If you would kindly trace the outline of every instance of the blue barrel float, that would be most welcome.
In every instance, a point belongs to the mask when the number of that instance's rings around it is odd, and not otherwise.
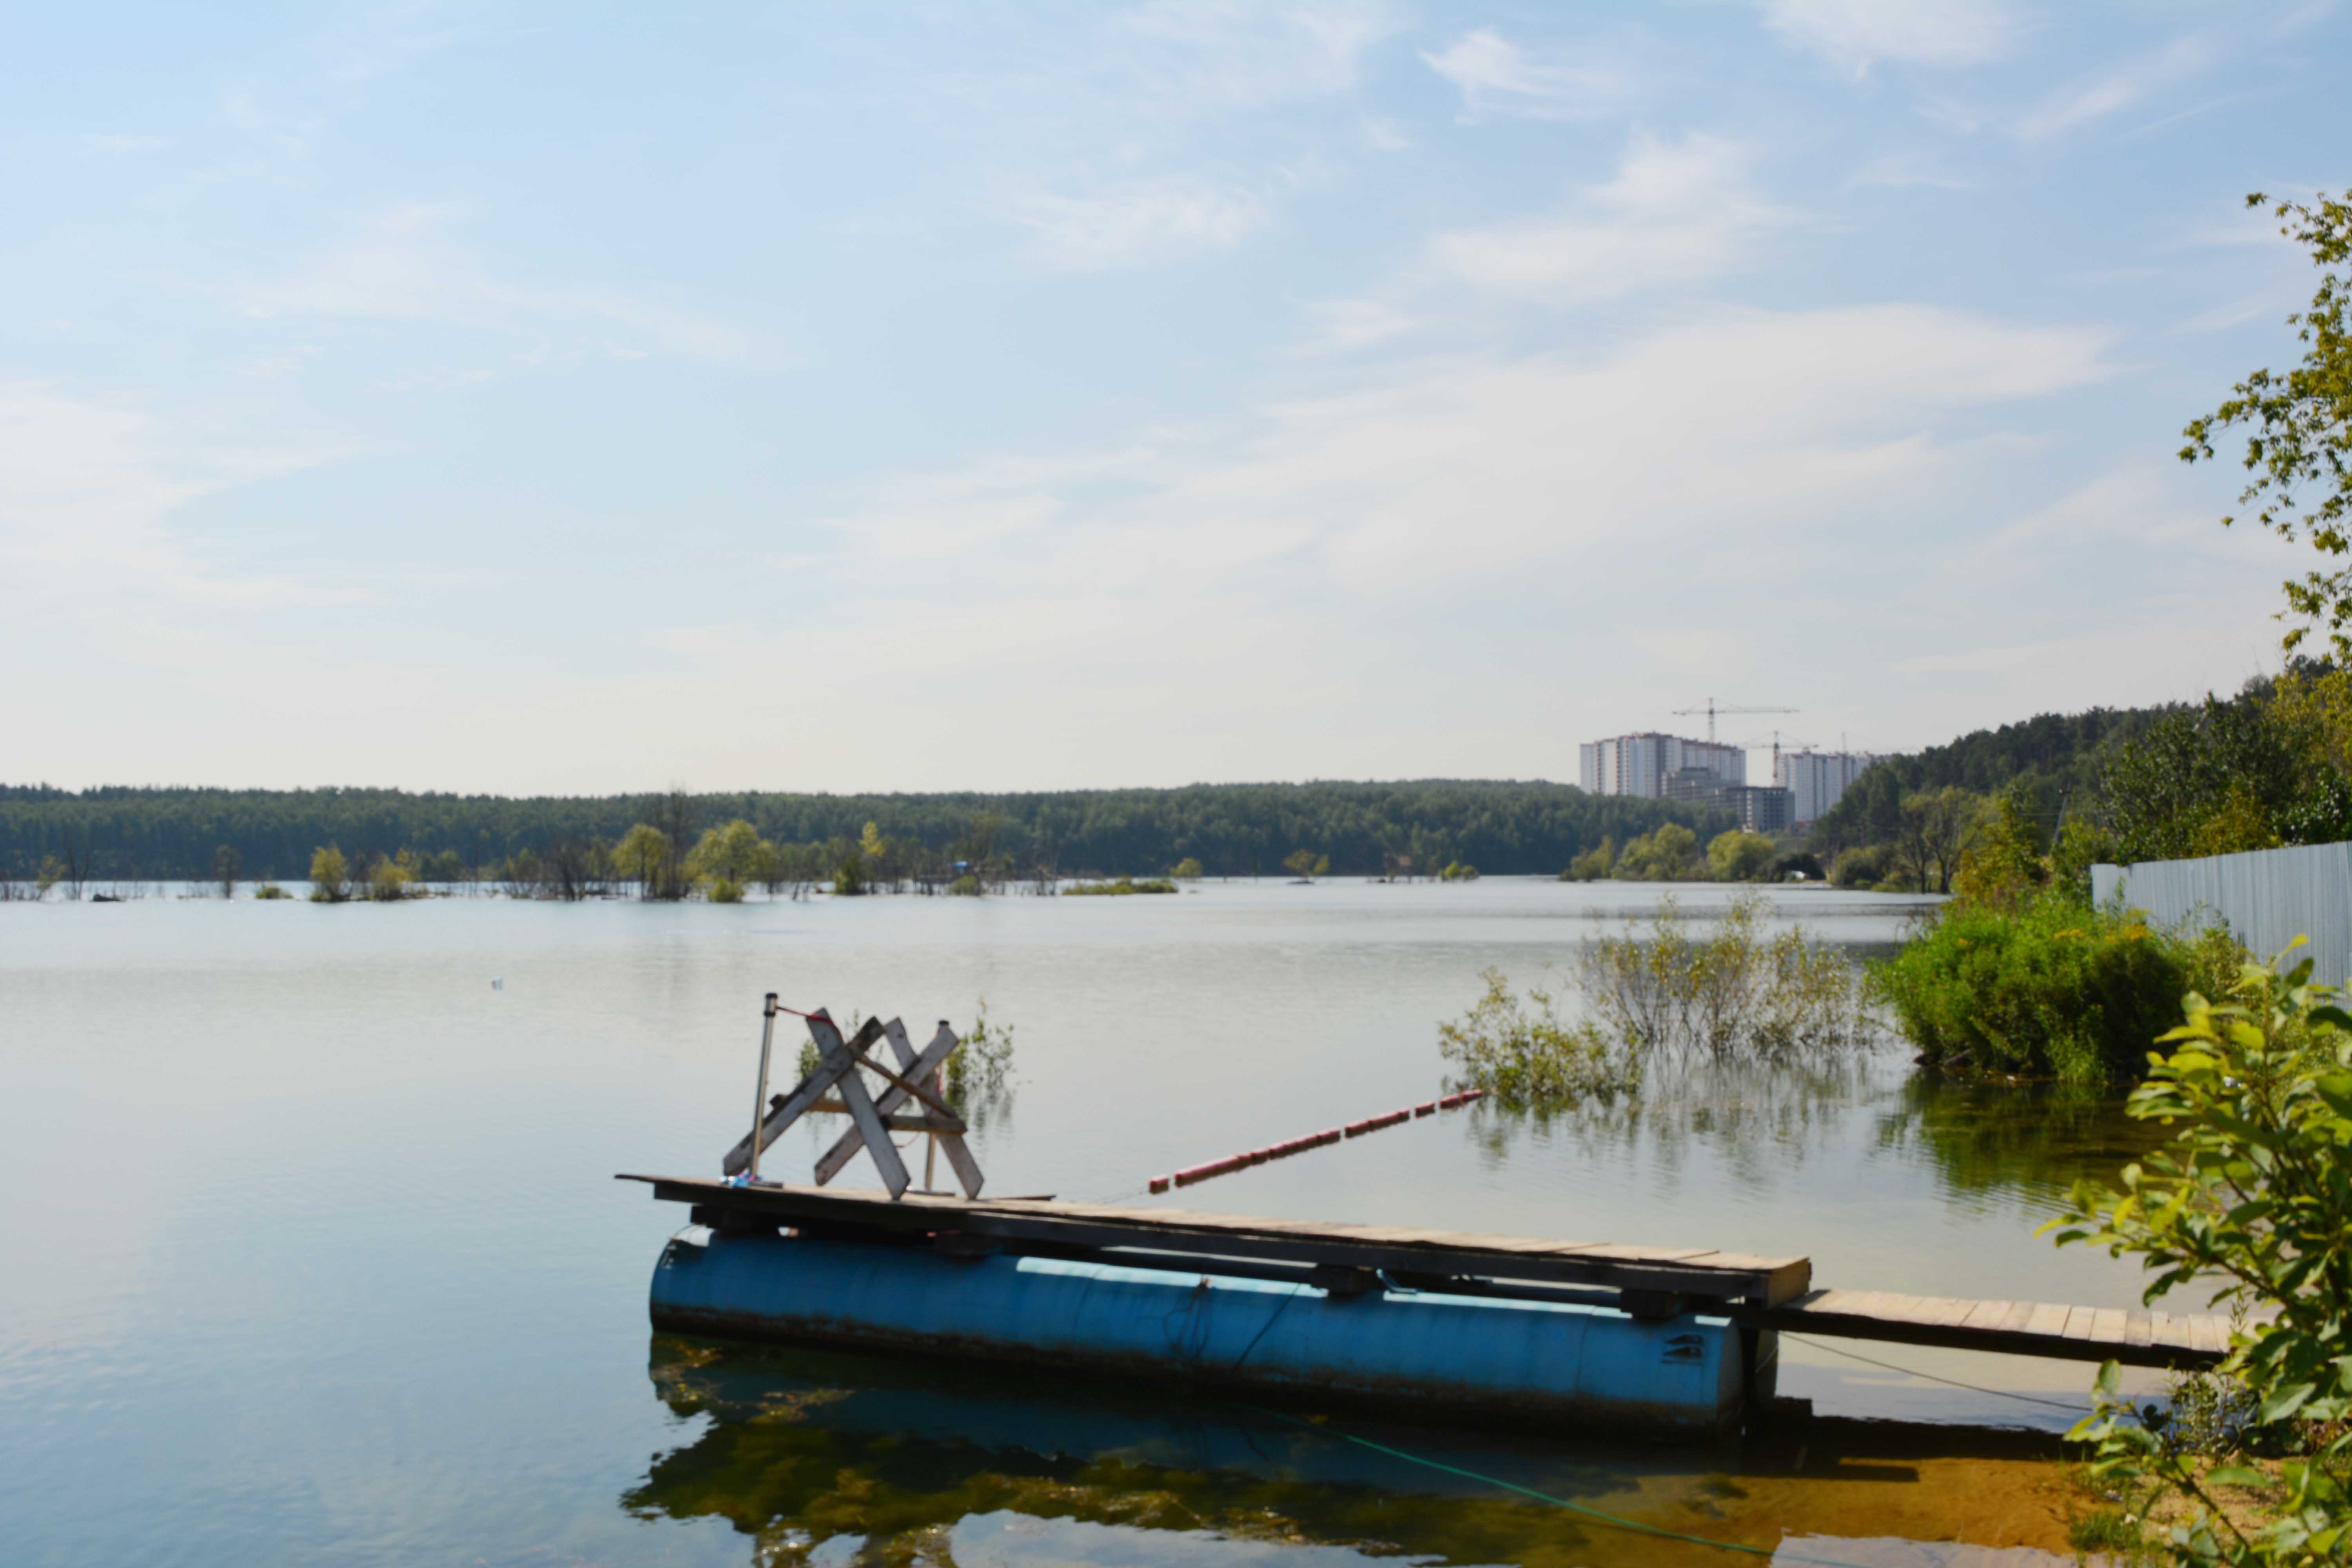
[[[1286,1398],[1332,1398],[1476,1418],[1503,1417],[1548,1425],[1599,1423],[1679,1436],[1710,1436],[1735,1426],[1751,1402],[1769,1402],[1777,1352],[1773,1335],[1687,1314],[1655,1322],[1594,1307],[1550,1301],[1381,1289],[1349,1296],[1299,1283],[1030,1256],[949,1257],[921,1247],[768,1233],[717,1234],[695,1227],[669,1240],[653,1274],[650,1314],[656,1330],[1048,1367],[1062,1373],[1180,1383]]]

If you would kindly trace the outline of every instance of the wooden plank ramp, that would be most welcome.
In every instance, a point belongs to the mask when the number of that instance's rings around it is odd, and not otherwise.
[[[897,1200],[881,1192],[625,1173],[617,1179],[650,1184],[656,1200],[690,1204],[697,1222],[752,1227],[782,1225],[901,1237],[963,1256],[992,1252],[1034,1253],[1213,1271],[1209,1259],[1235,1260],[1234,1270],[1323,1285],[1340,1279],[1410,1289],[1604,1304],[1653,1319],[1693,1311],[1792,1333],[2185,1369],[2213,1365],[2228,1350],[2229,1322],[2221,1318],[2021,1301],[1925,1297],[1894,1292],[1813,1289],[1807,1258],[1547,1239],[1014,1198],[971,1199],[909,1192]]]
[[[2127,1364],[2189,1369],[2217,1363],[2229,1351],[2230,1320],[2216,1316],[2020,1301],[1935,1298],[1851,1289],[1820,1289],[1767,1307],[1740,1306],[1731,1314],[1741,1322],[1789,1332],[2085,1361],[2114,1360]]]

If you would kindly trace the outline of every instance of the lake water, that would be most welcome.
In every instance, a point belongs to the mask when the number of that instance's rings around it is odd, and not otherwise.
[[[614,1172],[711,1173],[747,1120],[763,992],[797,1007],[969,1023],[979,1001],[1014,1033],[1016,1088],[974,1138],[992,1191],[1141,1202],[1152,1174],[1430,1097],[1440,1082],[1434,1026],[1467,1009],[1489,964],[1524,983],[1652,902],[1657,889],[1496,879],[1468,885],[1205,883],[1175,897],[561,905],[467,898],[387,906],[159,899],[0,908],[0,1536],[12,1563],[835,1563],[1332,1564],[1397,1553],[1443,1563],[1738,1562],[1713,1549],[1626,1534],[1501,1489],[1255,1414],[1163,1394],[653,1337],[644,1306],[652,1263],[685,1215]],[[1892,1050],[1827,1079],[1720,1085],[1681,1102],[1532,1125],[1484,1108],[1432,1118],[1188,1189],[1184,1207],[1811,1256],[1817,1284],[2136,1306],[2132,1268],[2032,1235],[2077,1173],[2108,1173],[2147,1141],[2106,1098],[1929,1087]],[[1859,1568],[2006,1559],[1905,1542],[2061,1548],[2070,1499],[2048,1439],[2084,1408],[2090,1367],[1900,1347],[1784,1342],[1781,1388],[1852,1424],[1702,1448],[1346,1424],[1388,1447],[1683,1531]],[[1911,903],[1809,889],[1780,895],[1784,914],[1862,952],[1895,942]],[[803,1176],[815,1132],[778,1142],[767,1173]]]

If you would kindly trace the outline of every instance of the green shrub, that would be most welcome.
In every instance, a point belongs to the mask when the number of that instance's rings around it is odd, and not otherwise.
[[[1064,891],[1070,896],[1119,896],[1141,894],[1173,894],[1179,890],[1174,882],[1167,879],[1152,879],[1138,882],[1130,878],[1123,877],[1112,880],[1074,884]]]
[[[2307,959],[2284,973],[2273,965],[2245,964],[2222,990],[2186,997],[2187,1022],[2161,1037],[2167,1050],[2128,1100],[2129,1115],[2175,1130],[2167,1143],[2122,1170],[2120,1185],[2078,1182],[2066,1212],[2044,1226],[2061,1245],[2084,1242],[2136,1259],[2152,1279],[2143,1296],[2149,1303],[2179,1288],[2232,1312],[2229,1353],[2212,1373],[2207,1401],[2175,1408],[2178,1423],[2122,1396],[2116,1363],[2105,1363],[2097,1380],[2097,1410],[2069,1435],[2095,1446],[2089,1471],[2099,1485],[2157,1486],[2195,1509],[2166,1542],[2176,1564],[2341,1564],[2352,1552],[2352,1359],[2343,1352],[2352,1331],[2352,1023],[2334,988],[2312,984]],[[2219,1488],[2253,1490],[2269,1505],[2253,1520],[2220,1506]],[[2286,1454],[2275,1477],[2242,1460],[2266,1450]],[[2242,1461],[2208,1468],[2213,1452]]]
[[[1443,868],[1440,874],[1440,880],[1450,882],[1477,880],[1481,875],[1475,867],[1463,862],[1451,862]]]
[[[1558,879],[1563,881],[1591,881],[1612,876],[1618,847],[1612,837],[1604,837],[1599,844],[1580,852],[1572,858],[1569,866],[1559,874]]]
[[[284,889],[271,882],[264,881],[257,889],[253,896],[257,900],[268,900],[290,899],[291,895]]]
[[[984,892],[980,879],[976,874],[967,873],[955,879],[949,884],[947,891],[952,896],[968,897],[979,897]]]
[[[1958,1074],[2001,1074],[2082,1080],[2143,1073],[2152,1042],[2178,1022],[2182,996],[2193,989],[2217,994],[2242,956],[2224,930],[2186,934],[2151,927],[2139,913],[2095,910],[2061,890],[2049,890],[2006,911],[1962,900],[1948,905],[1893,959],[1873,968],[1872,984],[1927,1064]]]
[[[1638,1058],[1612,1048],[1609,1039],[1591,1023],[1570,1026],[1559,1017],[1554,996],[1531,986],[1532,1013],[1513,992],[1503,971],[1492,967],[1481,972],[1486,992],[1461,1021],[1439,1025],[1440,1054],[1456,1068],[1452,1081],[1482,1089],[1507,1109],[1545,1111],[1633,1089],[1639,1082]]]

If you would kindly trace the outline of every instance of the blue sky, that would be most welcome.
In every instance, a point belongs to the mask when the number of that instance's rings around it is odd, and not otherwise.
[[[2252,367],[2286,363],[2312,269],[2241,197],[2352,184],[2352,25],[2340,6],[1775,1],[1752,5],[20,6],[1,77],[0,777],[67,783],[377,784],[488,791],[1080,786],[1301,777],[1573,776],[1579,740],[1653,726],[1708,697],[1801,711],[1725,723],[1725,736],[1904,750],[2038,711],[2192,697],[2274,666],[2288,546],[2219,527],[2236,473],[2177,463],[2178,430]]]

